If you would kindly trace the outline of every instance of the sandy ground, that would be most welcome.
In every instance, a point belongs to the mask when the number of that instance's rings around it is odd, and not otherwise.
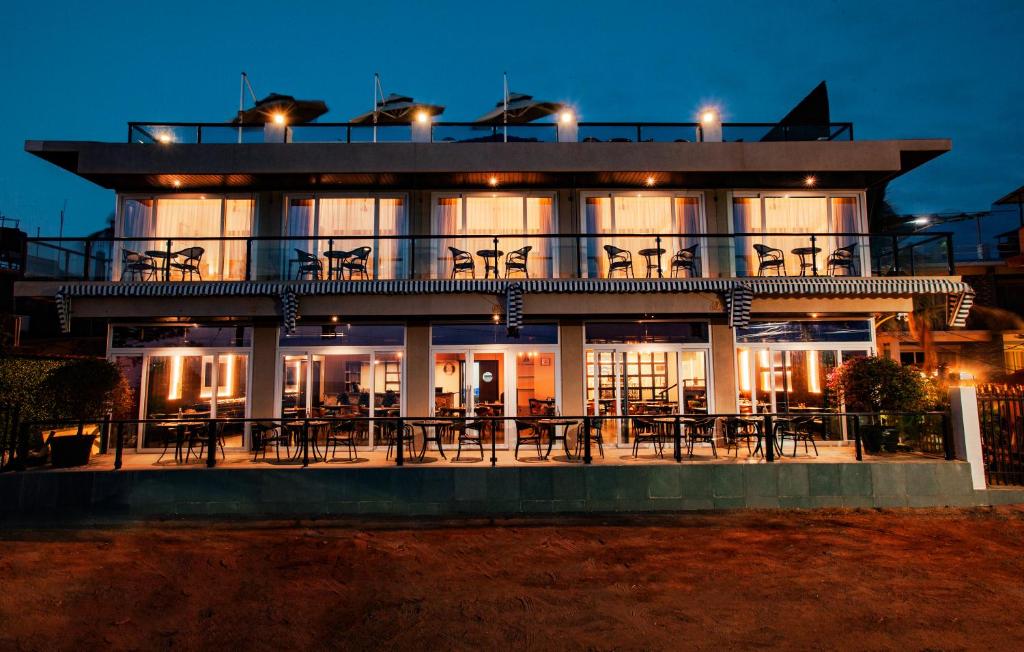
[[[799,649],[1023,649],[1024,640],[1024,508],[994,510],[909,512],[744,512],[635,518],[481,522],[456,521],[221,524],[183,523],[40,531],[0,529],[0,649],[393,649],[724,649],[778,647]]]

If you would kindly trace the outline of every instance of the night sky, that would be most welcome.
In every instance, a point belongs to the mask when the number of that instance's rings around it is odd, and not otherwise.
[[[775,121],[821,80],[829,82],[833,121],[854,121],[857,139],[951,137],[954,150],[890,186],[890,200],[903,212],[979,210],[1024,182],[1024,4],[1021,0],[957,2],[565,2],[359,2],[176,2],[86,3],[4,2],[0,14],[0,117],[0,213],[20,219],[30,234],[57,235],[59,209],[68,200],[66,234],[83,234],[101,227],[114,205],[114,195],[23,152],[25,139],[124,140],[129,120],[218,121],[231,119],[237,107],[239,71],[247,70],[259,96],[274,92],[324,99],[332,110],[321,120],[343,121],[372,108],[372,74],[380,71],[386,92],[400,92],[449,107],[442,119],[468,121],[487,111],[501,96],[501,73],[508,70],[513,90],[574,104],[581,120],[691,121],[706,102],[721,105],[725,121]]]

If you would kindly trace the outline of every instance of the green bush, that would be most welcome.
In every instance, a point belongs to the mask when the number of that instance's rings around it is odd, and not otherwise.
[[[844,401],[847,410],[857,412],[905,411],[909,412],[926,410],[934,407],[937,394],[932,381],[913,368],[903,366],[889,358],[871,357],[858,357],[847,361],[832,372],[828,379],[828,387]]]
[[[51,417],[55,419],[67,419],[84,421],[99,419],[110,410],[116,416],[122,414],[131,404],[131,391],[119,367],[108,360],[87,358],[69,361],[51,371],[39,387],[42,394],[47,396],[51,402]]]
[[[53,405],[49,397],[39,389],[50,373],[65,364],[68,360],[45,358],[17,357],[0,357],[0,403],[18,409],[22,421],[35,421],[51,418]]]

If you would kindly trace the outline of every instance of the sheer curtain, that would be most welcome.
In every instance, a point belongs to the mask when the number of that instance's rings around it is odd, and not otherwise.
[[[588,235],[587,242],[587,277],[592,278],[603,277],[607,276],[608,262],[602,245],[614,243],[613,239],[605,240],[600,234],[613,233],[611,198],[607,196],[603,197],[585,197],[584,212],[585,229]]]
[[[212,280],[219,278],[221,257],[220,252],[220,242],[208,240],[197,240],[189,238],[215,238],[221,236],[222,199],[186,199],[174,198],[172,199],[158,199],[156,203],[156,231],[153,235],[161,239],[173,238],[172,251],[178,251],[190,247],[198,247],[204,250],[199,265],[203,279]]]
[[[861,229],[858,223],[857,197],[831,197],[830,201],[831,205],[831,216],[830,233],[860,233]],[[856,272],[863,275],[863,267],[860,263],[861,259],[861,254],[867,246],[867,240],[854,236],[834,236],[828,239],[828,246],[823,249],[825,257],[829,255],[837,249],[854,244],[858,245],[854,255]]]
[[[327,251],[346,252],[361,247],[370,247],[371,253],[367,260],[367,269],[371,277],[376,261],[377,252],[374,246],[375,218],[375,199],[371,197],[344,197],[342,198],[319,198],[317,231],[315,235],[321,238],[329,238],[333,236],[367,236],[363,238],[342,239],[331,241],[323,239],[317,241],[318,252],[323,259],[324,269],[327,270],[330,260],[323,257]]]
[[[823,197],[765,197],[765,218],[768,232],[780,234],[801,234],[784,237],[774,236],[766,240],[765,244],[783,250],[785,257],[787,274],[797,274],[800,270],[800,258],[792,253],[792,249],[812,247],[810,233],[825,234],[829,232],[827,199]],[[813,245],[824,251],[828,244],[820,234]],[[824,271],[824,260],[820,251],[816,256],[820,274]]]
[[[254,201],[250,199],[228,199],[225,203],[224,235],[234,237],[249,237],[252,233],[252,223],[254,208]],[[246,242],[242,240],[224,241],[223,253],[224,263],[221,277],[225,280],[241,280],[245,278],[246,258],[247,253]]]
[[[553,256],[554,244],[547,238],[525,238],[521,246],[532,246],[528,260],[528,269],[531,278],[551,278],[555,277]],[[525,233],[530,234],[548,234],[553,233],[554,227],[552,222],[554,201],[551,197],[531,197],[526,199],[526,220]]]
[[[151,199],[127,199],[122,203],[121,220],[121,231],[119,235],[126,238],[138,238],[138,240],[125,241],[116,243],[114,254],[118,272],[116,277],[120,278],[122,271],[121,266],[126,252],[138,253],[157,248],[159,243],[152,239],[156,232],[154,206],[155,202]]]
[[[733,201],[733,233],[761,233],[763,229],[763,223],[761,211],[761,201],[759,197],[735,197]],[[753,244],[761,242],[761,238],[754,236],[736,236],[735,241],[735,250],[736,272],[737,276],[743,276],[756,275],[758,267],[757,258],[753,249]]]
[[[482,237],[464,239],[462,248],[476,256],[479,250],[496,248],[493,239],[493,235],[522,234],[525,228],[524,196],[471,196],[466,198],[465,234],[472,236],[477,235]],[[513,237],[499,240],[497,247],[502,253],[500,260],[510,251],[519,249],[527,244],[525,238]]]
[[[676,227],[673,233],[686,234],[681,237],[675,238],[668,252],[670,256],[682,249],[698,245],[695,255],[697,259],[694,276],[703,276],[703,262],[707,257],[708,252],[702,250],[709,245],[701,238],[706,231],[702,214],[700,208],[700,198],[695,196],[675,197],[675,211]],[[711,242],[711,247],[722,243]]]
[[[462,199],[457,197],[442,197],[437,199],[434,215],[433,234],[443,236],[456,236],[461,230],[461,215]],[[432,240],[434,252],[433,258],[435,262],[434,278],[448,278],[451,272],[451,255],[448,249],[449,245],[463,250],[464,246],[461,240],[453,237],[444,237],[446,238]]]
[[[406,240],[383,239],[377,242],[377,278],[395,279],[405,277],[404,263],[408,244]],[[383,198],[379,200],[378,229],[378,235],[404,235],[406,222],[404,200],[399,198]]]
[[[316,233],[314,202],[313,198],[290,198],[289,203],[285,231],[286,236],[308,238]],[[288,240],[285,245],[282,257],[286,263],[286,272],[290,277],[297,272],[294,264],[287,264],[287,261],[296,260],[299,251],[315,255],[319,254],[314,240],[296,240]]]

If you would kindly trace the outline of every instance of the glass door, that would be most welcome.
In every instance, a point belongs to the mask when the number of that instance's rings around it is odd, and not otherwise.
[[[506,353],[501,351],[485,350],[467,350],[463,351],[437,351],[434,355],[433,383],[434,387],[433,406],[435,416],[479,417],[503,417],[507,415],[506,396],[515,401],[514,378],[507,377],[508,369],[505,363]],[[489,445],[491,436],[495,437],[497,444],[505,446],[505,425],[503,421],[492,421],[484,431],[483,437],[485,445]],[[457,445],[453,438],[452,444]]]

